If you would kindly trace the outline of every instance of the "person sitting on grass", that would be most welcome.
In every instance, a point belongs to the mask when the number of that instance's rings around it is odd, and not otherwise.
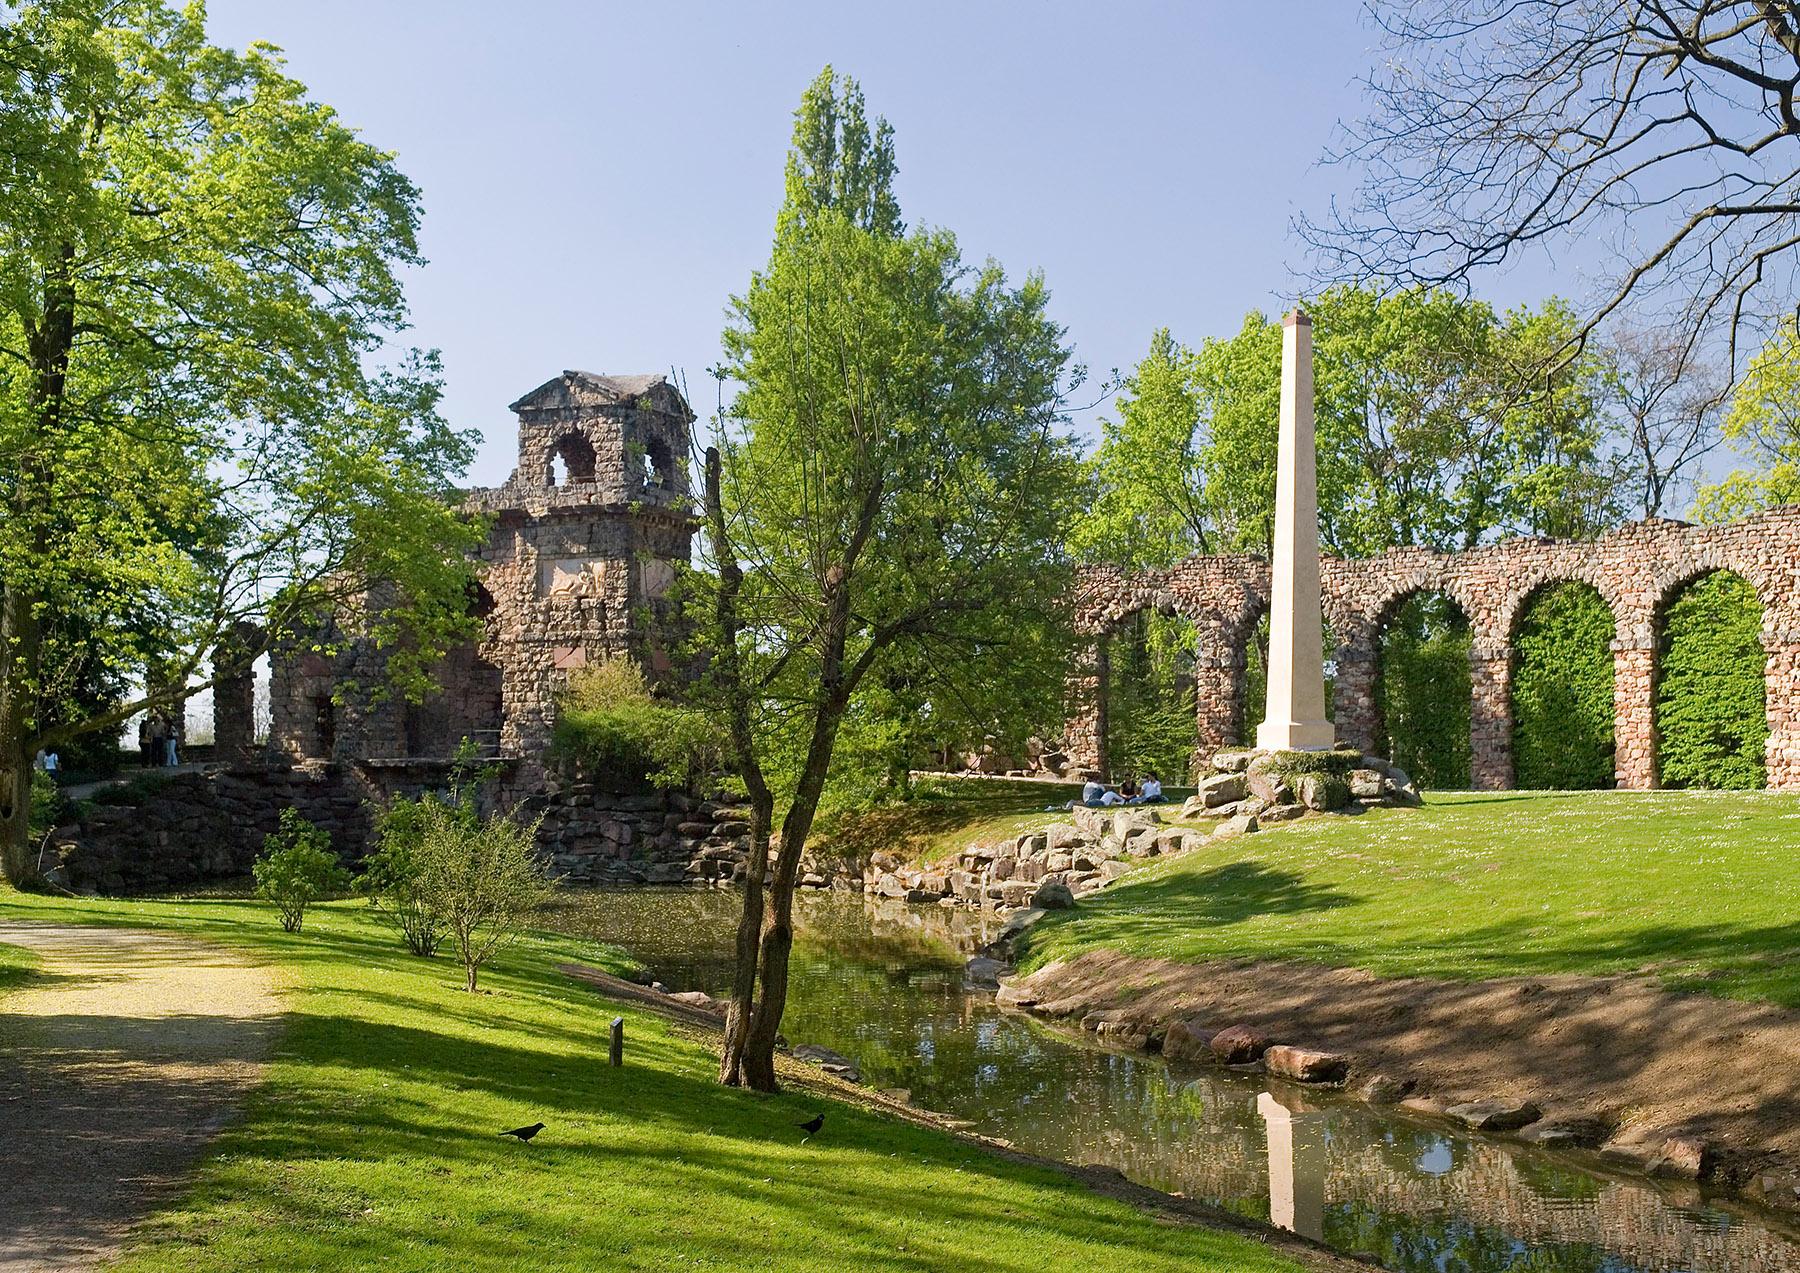
[[[1144,779],[1134,803],[1142,804],[1161,803],[1164,799],[1161,784],[1154,771],[1148,771]]]
[[[1079,799],[1068,802],[1063,808],[1070,811],[1079,805],[1091,808],[1098,808],[1123,803],[1117,792],[1110,790],[1097,780],[1089,779],[1084,784]]]

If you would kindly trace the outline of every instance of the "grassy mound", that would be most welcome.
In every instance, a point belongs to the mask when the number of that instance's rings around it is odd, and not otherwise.
[[[240,1124],[220,1136],[192,1188],[142,1229],[121,1268],[137,1271],[264,1268],[546,1270],[711,1268],[1040,1270],[1049,1267],[1162,1270],[1288,1270],[1299,1266],[1243,1237],[1165,1224],[1055,1174],[1004,1160],[951,1137],[847,1105],[830,1105],[824,1131],[806,1144],[794,1124],[828,1104],[803,1092],[765,1098],[718,1087],[709,1045],[652,1015],[602,1001],[554,972],[557,960],[580,959],[619,968],[619,953],[546,936],[509,950],[483,979],[489,994],[466,996],[453,962],[412,958],[355,903],[320,906],[299,935],[282,934],[271,909],[246,902],[65,902],[0,894],[0,917],[167,928],[255,949],[285,970],[296,987],[269,1075]],[[606,1066],[606,1025],[615,1014],[626,1018],[627,1065]],[[548,1128],[529,1146],[497,1136],[498,1130],[543,1120]]]
[[[1431,796],[1421,810],[1376,810],[1356,818],[1316,818],[1233,839],[1137,871],[1066,915],[1055,916],[1031,931],[1030,966],[1104,946],[1134,955],[1195,962],[1213,959],[1297,959],[1367,970],[1378,975],[1468,979],[1494,976],[1651,971],[1669,986],[1800,1007],[1800,932],[1792,900],[1800,894],[1800,795],[1757,792],[1522,792]]]

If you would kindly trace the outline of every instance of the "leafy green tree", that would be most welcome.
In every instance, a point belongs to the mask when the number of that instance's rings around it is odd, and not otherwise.
[[[1200,392],[1195,382],[1192,352],[1178,345],[1166,327],[1154,333],[1149,351],[1125,381],[1112,419],[1102,421],[1102,439],[1088,465],[1093,488],[1089,507],[1072,529],[1069,547],[1080,559],[1134,569],[1167,567],[1195,553],[1211,552],[1216,533],[1199,448]]]
[[[1602,596],[1589,585],[1567,581],[1544,589],[1532,598],[1520,619],[1514,640],[1511,691],[1515,785],[1529,790],[1607,788],[1614,784],[1614,616]]]
[[[276,905],[284,930],[292,934],[301,931],[305,910],[313,903],[350,888],[350,878],[330,849],[330,836],[291,807],[282,810],[278,830],[266,836],[264,850],[252,865],[257,894]]]
[[[207,43],[200,6],[176,10],[160,0],[39,0],[14,7],[0,28],[0,866],[16,882],[32,871],[25,847],[28,763],[35,749],[110,730],[144,707],[170,708],[197,689],[211,653],[246,620],[264,635],[237,657],[250,660],[309,615],[391,580],[397,605],[376,619],[377,636],[401,652],[397,669],[408,689],[423,687],[422,669],[465,624],[462,555],[481,535],[443,500],[472,443],[439,419],[436,359],[390,347],[407,316],[398,270],[417,263],[418,192],[382,153],[307,94],[266,44],[239,54]],[[89,677],[135,687],[119,701],[87,701],[61,688],[77,651]]]
[[[969,267],[947,231],[917,228],[901,233],[888,189],[838,198],[862,182],[819,170],[817,155],[847,173],[891,174],[891,159],[878,158],[886,125],[850,126],[862,112],[854,84],[832,81],[829,71],[817,80],[797,116],[789,188],[769,261],[732,305],[721,371],[740,386],[707,464],[707,537],[718,575],[708,684],[753,804],[750,870],[720,1076],[761,1089],[774,1088],[773,1054],[786,999],[798,863],[834,767],[843,722],[885,669],[904,675],[921,666],[908,652],[929,648],[971,680],[1006,659],[1020,600],[1056,594],[1066,578],[1061,535],[1081,480],[1063,403],[1074,376],[1063,330],[1047,316],[1048,290],[1036,276],[1015,287],[997,264]],[[785,805],[763,913],[761,849],[777,798]]]
[[[1703,486],[1697,494],[1696,512],[1707,520],[1728,520],[1761,509],[1800,502],[1800,328],[1794,315],[1782,319],[1771,339],[1752,361],[1732,394],[1723,428],[1724,436],[1748,467],[1739,468],[1717,483]]]
[[[1425,788],[1462,789],[1470,786],[1472,754],[1470,731],[1471,718],[1470,629],[1467,618],[1448,596],[1420,591],[1399,604],[1383,631],[1380,643],[1377,701],[1382,727],[1376,746]]]
[[[1194,669],[1198,640],[1192,623],[1181,617],[1140,610],[1108,640],[1107,734],[1105,754],[1115,777],[1140,776],[1153,772],[1166,782],[1185,783],[1193,777],[1197,739]]]
[[[1655,704],[1659,780],[1664,786],[1724,789],[1754,789],[1765,785],[1764,747],[1768,733],[1765,702],[1765,652],[1761,644],[1762,609],[1753,587],[1739,575],[1719,570],[1693,581],[1671,600],[1663,616]]]

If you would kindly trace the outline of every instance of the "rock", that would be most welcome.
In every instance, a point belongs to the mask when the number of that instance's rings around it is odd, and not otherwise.
[[[1239,1024],[1220,1029],[1209,1041],[1210,1050],[1215,1058],[1225,1064],[1241,1064],[1257,1060],[1270,1048],[1270,1040],[1264,1034],[1250,1026]]]
[[[806,872],[800,880],[800,886],[804,888],[821,889],[827,887],[827,880],[825,876],[816,872]]]
[[[1213,756],[1211,762],[1212,768],[1223,773],[1243,773],[1257,759],[1267,753],[1255,748],[1238,748],[1218,751]]]
[[[1415,1085],[1413,1080],[1398,1078],[1383,1074],[1377,1074],[1365,1081],[1357,1090],[1357,1096],[1366,1102],[1377,1105],[1394,1105],[1411,1092]]]
[[[1380,798],[1384,794],[1385,784],[1383,776],[1374,769],[1366,768],[1352,769],[1346,778],[1351,796],[1360,799]]]
[[[1713,1164],[1713,1156],[1705,1141],[1689,1136],[1671,1136],[1663,1142],[1660,1152],[1649,1169],[1653,1175],[1690,1180],[1699,1180],[1710,1174]]]
[[[1136,858],[1156,857],[1161,851],[1159,842],[1160,830],[1154,827],[1145,827],[1134,831],[1131,837],[1124,843],[1124,851],[1127,856]]]
[[[1028,906],[1032,901],[1039,886],[1037,882],[1025,880],[1009,880],[998,886],[998,898],[1001,903],[1009,907],[1019,907]]]
[[[1344,781],[1330,775],[1310,774],[1301,779],[1298,793],[1302,804],[1308,809],[1316,811],[1334,811],[1348,802],[1350,793]]]
[[[1246,780],[1249,794],[1261,799],[1271,806],[1294,803],[1295,796],[1287,780],[1276,772],[1272,755],[1264,755],[1253,762],[1246,771]]]
[[[1021,858],[1041,855],[1049,848],[1047,832],[1040,831],[1021,835],[1016,842],[1016,855]],[[1059,824],[1072,830],[1071,824]]]
[[[1099,871],[1102,877],[1109,882],[1120,878],[1135,868],[1129,861],[1117,860],[1108,860],[1099,864]]]
[[[991,867],[991,878],[996,881],[1004,881],[1012,878],[1017,868],[1017,860],[1010,857],[998,857],[993,860]]]
[[[888,897],[905,897],[909,891],[905,884],[894,873],[883,873],[876,880],[875,891],[879,896]]]
[[[1445,1111],[1447,1116],[1475,1130],[1488,1131],[1514,1131],[1538,1121],[1542,1115],[1538,1107],[1530,1101],[1498,1099],[1489,1099],[1449,1106]]]
[[[861,1083],[861,1073],[855,1062],[839,1053],[819,1045],[803,1044],[792,1049],[792,1054],[796,1059],[816,1065],[827,1073],[851,1083]]]
[[[1019,861],[1014,871],[1013,880],[1034,883],[1042,879],[1048,871],[1045,861],[1033,858]]]
[[[938,902],[944,898],[943,892],[920,888],[909,890],[906,894],[904,899],[907,903],[926,905]]]
[[[1214,833],[1214,838],[1226,838],[1256,832],[1260,826],[1257,816],[1253,814],[1240,814],[1224,821]]]
[[[1081,834],[1091,840],[1097,841],[1111,829],[1112,812],[1105,808],[1089,808],[1078,804],[1070,813],[1073,824]]]
[[[1178,828],[1168,828],[1158,832],[1155,839],[1156,853],[1150,856],[1179,854],[1187,851],[1205,837]]]
[[[1188,1060],[1201,1059],[1212,1056],[1210,1044],[1217,1032],[1197,1019],[1176,1020],[1168,1026],[1163,1038],[1162,1053],[1166,1058],[1174,1060]]]
[[[1023,988],[1023,978],[1000,983],[995,999],[996,1005],[1023,1008],[1034,1007],[1038,1001],[1035,994]]]
[[[1045,880],[1039,884],[1030,901],[1033,907],[1043,910],[1070,909],[1074,907],[1075,900],[1070,889],[1062,883]]]
[[[1000,940],[1008,941],[1026,931],[1044,918],[1046,913],[1043,909],[1034,908],[1023,910],[1008,917],[1000,932]]]
[[[1193,799],[1199,801],[1202,808],[1214,808],[1243,799],[1248,790],[1245,775],[1241,772],[1231,772],[1214,775],[1202,781]]]
[[[1300,819],[1308,812],[1308,807],[1303,804],[1275,805],[1263,810],[1257,815],[1260,823],[1267,824],[1275,824]]]
[[[674,993],[668,996],[670,1000],[709,1012],[720,1013],[725,1012],[725,1006],[704,992],[696,991]]]
[[[1303,1083],[1328,1083],[1341,1082],[1347,1073],[1349,1065],[1348,1058],[1340,1054],[1285,1045],[1268,1047],[1262,1058],[1269,1074]]]
[[[1119,811],[1114,814],[1109,830],[1115,838],[1125,843],[1147,830],[1152,832],[1161,822],[1160,816],[1151,811],[1136,809]]]
[[[971,986],[998,989],[998,977],[1007,970],[1008,965],[1000,960],[982,956],[975,956],[967,961],[964,970],[965,982]]]
[[[1197,794],[1186,799],[1181,807],[1178,816],[1182,821],[1198,817],[1207,816],[1209,808],[1205,803],[1204,798]]]
[[[1604,1125],[1593,1119],[1572,1119],[1574,1120],[1542,1121],[1532,1125],[1520,1133],[1523,1140],[1548,1148],[1591,1148],[1604,1141],[1606,1132]]]

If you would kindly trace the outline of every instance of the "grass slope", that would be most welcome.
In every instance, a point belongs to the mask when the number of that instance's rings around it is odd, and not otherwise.
[[[242,1122],[218,1139],[189,1194],[149,1223],[120,1267],[127,1270],[348,1269],[418,1270],[761,1269],[960,1269],[1287,1270],[1299,1266],[1241,1237],[1164,1224],[1051,1173],[1004,1161],[950,1137],[843,1104],[830,1108],[824,1133],[806,1145],[793,1125],[822,1106],[805,1093],[763,1098],[717,1086],[710,1048],[653,1016],[603,1002],[552,972],[554,961],[579,957],[618,967],[617,953],[545,936],[510,950],[484,979],[490,994],[465,996],[453,963],[412,959],[361,907],[347,902],[310,912],[302,935],[281,934],[271,910],[247,902],[64,902],[0,895],[0,917],[164,927],[253,948],[286,970],[296,988],[275,1060]],[[605,1026],[614,1014],[626,1018],[627,1066],[605,1066]],[[530,1146],[496,1136],[496,1130],[542,1120],[549,1128]]]
[[[1672,987],[1800,1007],[1800,796],[1759,792],[1561,792],[1434,795],[1423,810],[1378,810],[1356,818],[1307,819],[1154,864],[1031,932],[1030,966],[1098,947],[1184,961],[1234,958],[1307,960],[1384,974],[1464,979],[1511,975],[1653,971]]]

